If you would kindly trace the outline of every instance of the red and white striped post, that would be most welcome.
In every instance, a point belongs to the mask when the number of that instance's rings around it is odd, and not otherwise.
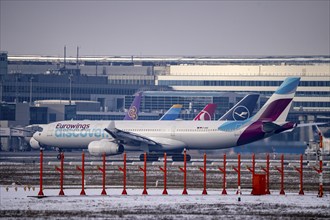
[[[82,165],[81,167],[77,166],[76,165],[76,169],[80,171],[82,175],[82,189],[80,195],[86,195],[84,188],[85,188],[85,176],[84,178],[85,170],[85,165],[84,167],[85,161],[85,155],[83,151],[82,154]]]
[[[165,195],[167,195],[168,194],[167,189],[167,160],[166,153],[164,153],[164,167],[159,167],[162,172],[164,173],[164,189],[162,194]]]
[[[64,196],[65,195],[64,192],[63,188],[64,176],[64,153],[62,152],[60,156],[61,158],[61,166],[59,169],[56,165],[55,167],[58,172],[60,172],[60,190],[59,194],[60,196]]]
[[[40,149],[40,191],[39,189],[38,197],[42,197],[44,196],[43,189],[43,151],[44,150]]]
[[[282,153],[281,158],[281,168],[275,167],[278,171],[279,173],[280,171],[281,177],[281,184],[280,195],[285,195],[284,188],[284,156]]]
[[[187,181],[187,177],[186,173],[187,175],[186,162],[187,164],[186,157],[186,148],[184,151],[184,165],[183,169],[181,166],[180,169],[184,174],[184,188],[182,193],[183,195],[187,195],[188,194],[187,189],[187,183],[186,179]]]
[[[144,189],[142,195],[148,195],[147,190],[146,184],[147,182],[147,177],[146,173],[147,169],[147,155],[145,151],[144,156],[144,168],[140,167],[139,168],[144,174]]]
[[[98,166],[98,171],[99,169],[102,173],[102,190],[101,195],[107,195],[105,188],[105,184],[106,172],[105,173],[106,169],[105,162],[106,162],[105,157],[106,159],[106,155],[107,154],[103,153],[103,166],[102,168]]]
[[[123,157],[123,167],[118,167],[121,172],[122,170],[123,174],[123,188],[122,195],[127,195],[126,186],[127,168],[126,170],[126,152],[124,152]]]
[[[204,153],[204,167],[202,168],[200,167],[201,172],[203,172],[203,178],[204,176],[203,181],[203,190],[202,194],[205,195],[207,195],[206,184],[206,153]]]
[[[300,178],[300,183],[299,187],[300,185],[299,195],[304,195],[303,186],[303,156],[301,153],[300,160],[300,168],[294,167],[297,172],[299,172]]]
[[[223,189],[222,194],[225,195],[227,194],[226,189],[226,154],[224,154],[223,164],[223,168],[219,167],[218,168],[223,174]]]

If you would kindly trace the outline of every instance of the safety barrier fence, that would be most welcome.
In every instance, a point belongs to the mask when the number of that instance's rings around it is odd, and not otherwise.
[[[256,173],[256,163],[255,156],[253,153],[252,158],[251,166],[246,165],[246,169],[251,173],[252,187],[251,195],[259,195],[270,194],[270,166],[269,153],[266,157],[266,166],[260,165],[261,172]],[[299,174],[299,195],[304,195],[303,178],[304,164],[303,159],[303,155],[301,155],[299,164],[295,163],[285,163],[283,154],[282,154],[279,166],[273,166],[280,174],[280,195],[285,195],[284,188],[284,183],[285,173],[284,166],[285,164],[294,168]],[[202,167],[200,167],[200,163],[195,164],[191,162],[191,166],[199,166],[199,170],[203,173],[203,189],[202,194],[207,196],[207,155],[204,153]],[[187,175],[189,174],[187,170],[187,160],[186,151],[184,151],[183,158],[183,163],[180,163],[179,169],[183,174],[183,195],[188,195],[187,184]],[[227,183],[226,181],[227,177],[228,165],[226,154],[223,154],[223,165],[217,167],[223,175],[222,180],[222,194],[227,195],[226,187]],[[237,156],[237,166],[229,167],[237,173],[237,193],[240,201],[241,189],[241,172],[242,166],[240,153]],[[127,188],[126,184],[127,174],[127,161],[126,152],[123,155],[123,162],[117,163],[123,166],[118,166],[119,171],[123,173],[123,189],[122,194],[127,196]],[[65,167],[64,166],[64,153],[61,154],[60,168],[56,164],[55,168],[60,174],[60,187],[59,196],[65,196],[63,184]],[[143,172],[143,190],[142,195],[148,195],[147,188],[147,178],[148,174],[147,163],[147,154],[144,153],[143,167],[139,166],[139,170]],[[81,191],[80,195],[86,195],[85,190],[85,155],[83,151],[82,156],[81,166],[76,165],[76,169],[81,172]],[[97,165],[97,169],[102,172],[102,190],[101,195],[107,195],[105,185],[106,187],[106,168],[107,166],[105,154],[102,155],[102,168]],[[167,155],[164,153],[163,165],[159,167],[164,176],[164,186],[163,195],[167,195],[167,175],[168,171],[167,166]],[[44,197],[43,188],[43,152],[41,149],[40,154],[40,190],[37,197]],[[323,197],[323,181],[320,177],[318,197]],[[321,162],[318,169],[315,165],[313,168],[322,176],[322,164]],[[217,164],[212,162],[211,167]],[[74,162],[69,164],[74,165]]]

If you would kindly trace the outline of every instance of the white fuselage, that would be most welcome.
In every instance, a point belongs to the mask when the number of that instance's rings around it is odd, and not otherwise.
[[[115,121],[115,127],[120,130],[140,135],[148,138],[157,142],[168,142],[169,148],[174,147],[193,149],[218,149],[236,146],[237,140],[240,134],[245,127],[234,131],[221,131],[217,128],[224,122],[216,121]],[[37,132],[34,136],[35,139],[44,145],[61,148],[86,148],[91,141],[113,138],[103,129],[107,128],[111,121],[63,121],[49,124],[43,127],[43,132]],[[124,145],[126,150],[134,150],[138,146],[130,146]],[[184,145],[182,146],[173,146],[175,145]],[[140,150],[139,148],[135,150]]]

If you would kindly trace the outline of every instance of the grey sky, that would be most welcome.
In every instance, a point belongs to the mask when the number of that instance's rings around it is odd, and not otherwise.
[[[81,55],[216,55],[222,56],[269,55],[330,55],[330,28],[329,19],[330,1],[213,1],[38,1],[14,1],[0,0],[0,49],[7,51],[11,54],[28,54],[63,55],[63,46],[67,46],[68,55],[75,56],[76,46],[80,47]]]

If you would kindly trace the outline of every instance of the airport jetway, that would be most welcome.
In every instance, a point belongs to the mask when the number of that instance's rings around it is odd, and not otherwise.
[[[25,130],[25,128],[0,128],[0,137],[21,137],[23,138],[29,136],[31,137],[33,133],[32,132],[32,131]]]
[[[26,127],[0,127],[0,150],[9,151],[13,150],[14,151],[21,150],[19,151],[24,151],[28,149],[29,147],[28,143],[33,134],[34,133],[37,126],[28,126]]]

